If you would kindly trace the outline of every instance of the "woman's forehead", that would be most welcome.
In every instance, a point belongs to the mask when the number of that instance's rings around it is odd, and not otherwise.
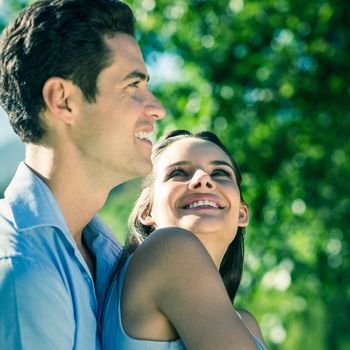
[[[209,141],[190,137],[182,139],[176,141],[163,150],[159,156],[155,164],[153,164],[159,168],[163,168],[166,167],[170,164],[178,162],[184,161],[192,163],[201,162],[207,162],[209,163],[215,161],[222,160],[232,164],[232,163],[229,157],[220,147],[213,143]]]

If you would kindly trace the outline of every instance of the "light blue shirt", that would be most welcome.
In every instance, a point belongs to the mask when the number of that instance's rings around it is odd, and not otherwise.
[[[96,259],[96,281],[94,282],[89,270],[70,233],[62,213],[55,199],[46,184],[31,171],[25,164],[21,163],[13,180],[5,192],[5,198],[0,200],[0,349],[70,350],[74,349],[81,350],[100,349],[98,324],[105,297],[121,251],[121,246],[97,216],[85,228],[83,234],[85,242]]]

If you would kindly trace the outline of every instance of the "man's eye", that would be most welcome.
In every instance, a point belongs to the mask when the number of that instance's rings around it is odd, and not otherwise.
[[[133,82],[127,86],[131,87],[138,87],[140,83],[140,81],[136,81],[134,82]]]

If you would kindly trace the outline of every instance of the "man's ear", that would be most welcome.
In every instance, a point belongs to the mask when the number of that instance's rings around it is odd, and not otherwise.
[[[50,77],[45,83],[42,91],[44,102],[45,100],[46,109],[50,111],[52,115],[66,123],[71,123],[73,119],[72,112],[71,103],[71,98],[73,90],[73,84],[72,82],[59,77]]]
[[[239,209],[239,217],[238,226],[241,227],[246,227],[249,223],[249,210],[246,204],[242,204],[242,202]]]
[[[146,215],[144,216],[140,215],[139,218],[140,222],[145,226],[155,226],[155,221],[152,217],[151,215]]]

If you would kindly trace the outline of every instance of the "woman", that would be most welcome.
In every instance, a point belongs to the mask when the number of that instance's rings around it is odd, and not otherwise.
[[[213,133],[205,132],[194,135],[186,131],[175,131],[156,144],[152,153],[153,171],[144,182],[143,190],[130,217],[131,233],[121,261],[122,266],[112,285],[107,299],[102,322],[102,342],[105,349],[132,350],[144,349],[161,350],[188,350],[265,349],[259,327],[253,316],[246,311],[236,312],[232,306],[241,278],[243,262],[243,231],[249,220],[248,210],[240,192],[241,176],[238,166],[219,139]]]

